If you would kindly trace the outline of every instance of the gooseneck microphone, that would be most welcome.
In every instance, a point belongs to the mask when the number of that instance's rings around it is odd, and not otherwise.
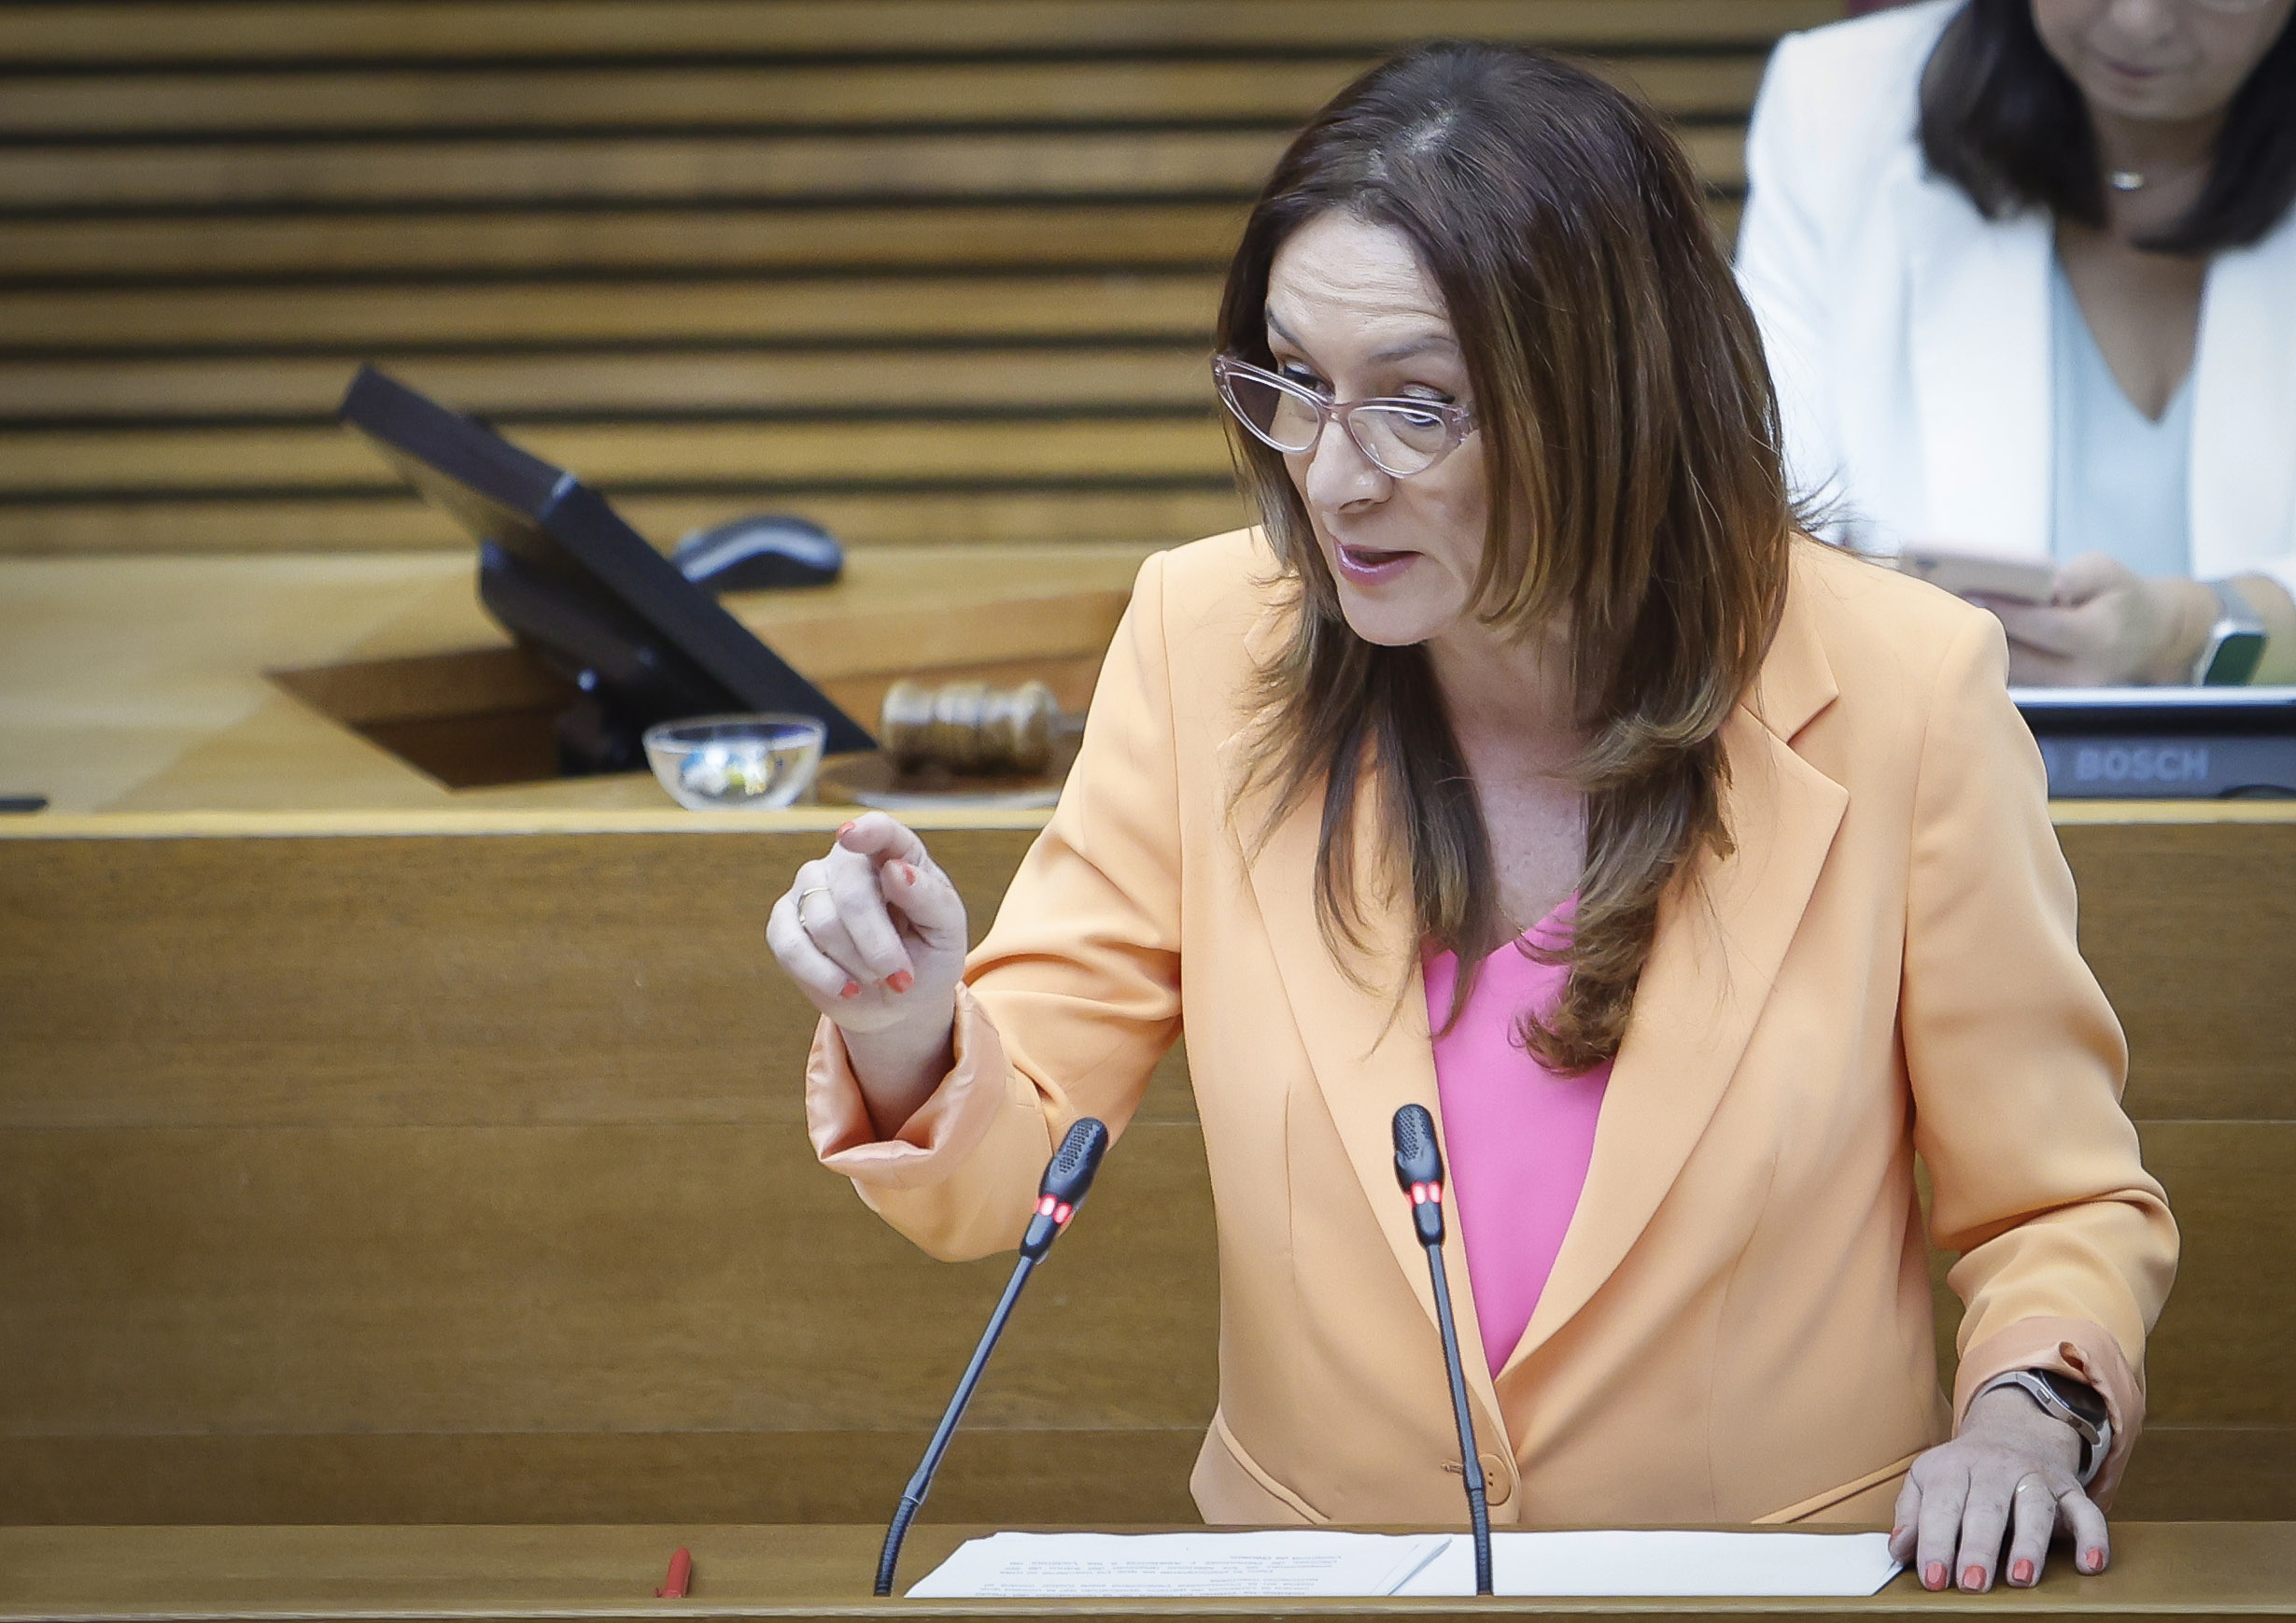
[[[876,1596],[890,1596],[902,1545],[911,1521],[928,1493],[937,1468],[1030,1275],[1049,1251],[1088,1193],[1110,1138],[1103,1122],[1085,1116],[1074,1122],[1043,1175],[1037,1203],[1019,1247],[1020,1255],[1015,1269],[915,1473],[910,1479],[888,1528],[873,1588]]]
[[[1444,1235],[1443,1164],[1432,1118],[1423,1106],[1409,1103],[1394,1113],[1392,1131],[1398,1183],[1413,1203],[1414,1228],[1429,1260],[1440,1332],[1462,1455],[1462,1465],[1473,1543],[1477,1595],[1493,1594],[1491,1545],[1485,1484],[1475,1439],[1442,1248]]]

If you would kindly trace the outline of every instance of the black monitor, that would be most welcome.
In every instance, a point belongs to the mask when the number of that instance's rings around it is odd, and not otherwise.
[[[339,419],[364,438],[428,501],[451,515],[478,542],[481,601],[518,643],[580,688],[583,697],[557,719],[560,769],[570,774],[637,769],[645,766],[639,735],[654,723],[721,712],[785,712],[818,716],[827,727],[826,752],[874,749],[872,737],[669,561],[576,476],[531,456],[493,431],[371,367],[359,369],[339,406]]]

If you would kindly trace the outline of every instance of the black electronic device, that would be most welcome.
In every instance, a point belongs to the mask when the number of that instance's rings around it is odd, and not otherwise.
[[[2207,798],[2296,796],[2296,687],[2011,688],[2011,695],[2041,748],[2052,798]]]
[[[1439,1329],[1460,1447],[1474,1556],[1476,1594],[1493,1594],[1492,1558],[1486,1496],[1443,1254],[1444,1178],[1442,1156],[1431,1114],[1423,1106],[1409,1103],[1396,1110],[1391,1125],[1396,1176],[1401,1188],[1412,1202],[1415,1234],[1424,1249],[1430,1266]]]
[[[725,712],[782,712],[818,716],[827,727],[827,752],[873,749],[871,735],[680,572],[577,477],[522,450],[497,433],[371,367],[360,368],[339,406],[339,419],[364,437],[425,499],[455,518],[479,544],[479,592],[485,605],[521,645],[576,685],[582,696],[556,721],[560,769],[570,775],[643,769],[640,734],[654,723]]]
[[[889,1526],[875,1579],[874,1594],[890,1596],[903,1542],[912,1519],[925,1499],[947,1447],[1032,1271],[1047,1254],[1087,1195],[1109,1142],[1108,1131],[1100,1120],[1085,1116],[1073,1123],[1048,1165],[1040,1182],[1039,1198],[1020,1243],[1016,1266],[916,1472],[912,1475]]]
[[[791,515],[765,514],[748,515],[688,533],[673,552],[670,558],[686,579],[714,593],[813,586],[832,584],[842,576],[844,551],[828,529]]]

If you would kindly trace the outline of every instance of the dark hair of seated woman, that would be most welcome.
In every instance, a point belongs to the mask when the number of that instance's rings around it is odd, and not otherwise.
[[[1930,169],[1959,186],[1989,219],[2000,219],[2036,206],[2060,218],[2102,230],[2106,225],[2106,182],[2082,92],[2045,46],[2034,20],[2031,0],[1969,0],[1941,34],[1925,70],[1922,85],[1920,138]],[[2159,252],[2198,256],[2252,245],[2268,233],[2296,200],[2296,25],[2286,26],[2226,106],[2207,185],[2189,213],[2169,230],[2136,245]]]

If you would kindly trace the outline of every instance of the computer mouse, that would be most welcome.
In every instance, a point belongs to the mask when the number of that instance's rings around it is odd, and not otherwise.
[[[751,515],[691,532],[681,541],[671,559],[688,580],[714,593],[824,585],[839,579],[844,559],[841,545],[824,528],[790,515]]]

